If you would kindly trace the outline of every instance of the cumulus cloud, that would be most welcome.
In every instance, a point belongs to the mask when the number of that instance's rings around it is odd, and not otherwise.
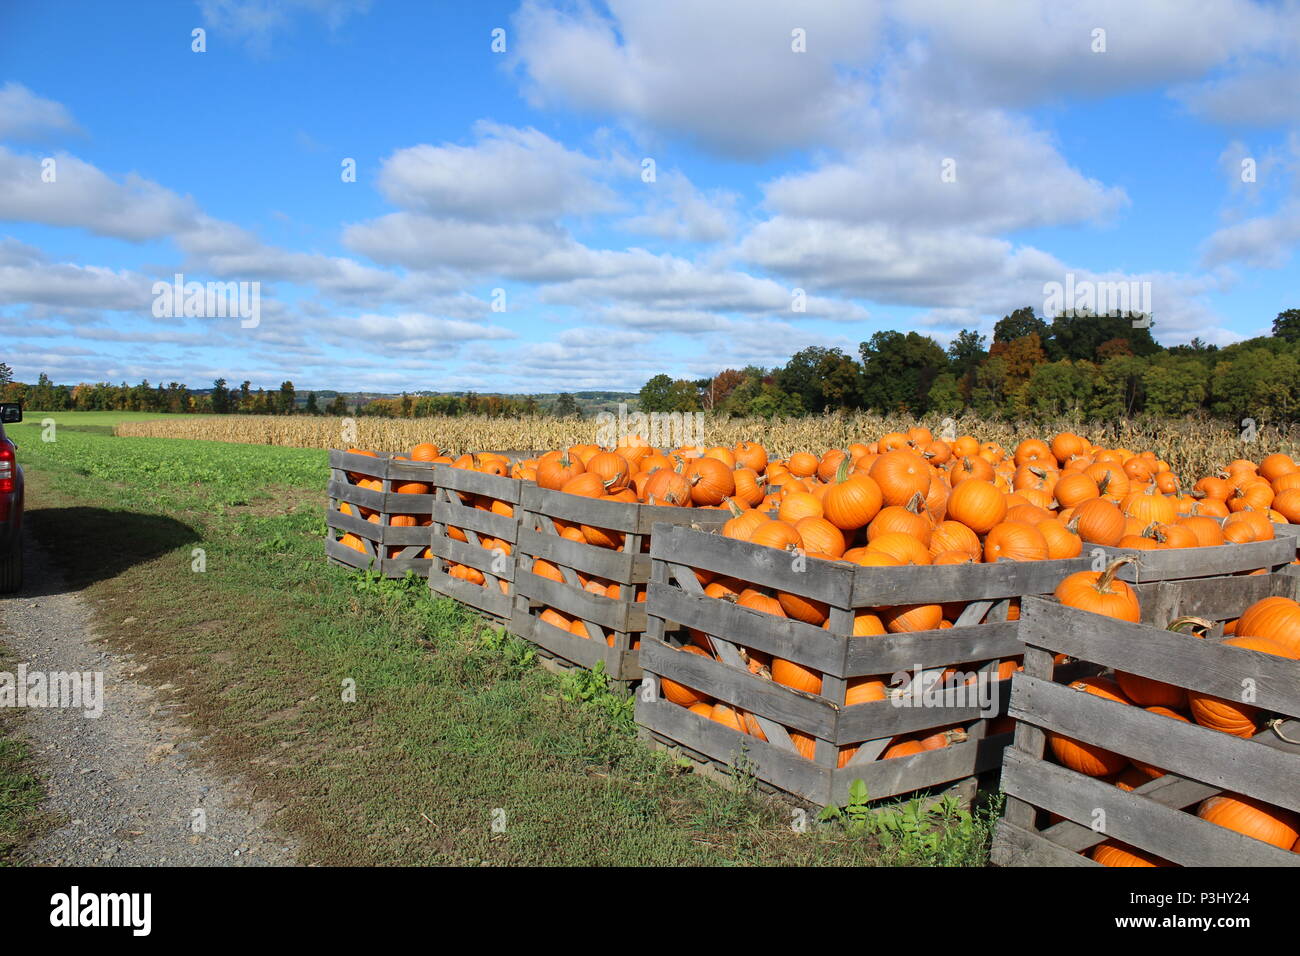
[[[130,172],[119,183],[92,165],[64,152],[53,156],[53,181],[49,180],[42,158],[19,154],[0,146],[0,220],[32,222],[53,226],[84,229],[94,234],[138,242],[165,237],[194,226],[198,216],[198,206],[188,197],[182,197],[158,184]]]
[[[54,134],[73,134],[82,132],[64,105],[38,96],[25,86],[10,80],[0,87],[0,140],[24,140],[44,138]]]
[[[597,180],[604,168],[599,161],[564,146],[535,129],[518,129],[482,121],[474,126],[478,141],[473,146],[443,145],[420,145],[401,149],[383,161],[378,180],[380,189],[391,202],[404,209],[438,217],[458,218],[473,221],[504,222],[545,220],[612,210],[620,204],[612,190]]]
[[[795,7],[781,0],[751,0],[743,4],[700,3],[693,0],[668,0],[650,5],[632,0],[610,0],[608,17],[586,5],[569,12],[534,0],[526,0],[515,17],[515,65],[524,78],[526,94],[537,105],[566,105],[627,121],[633,126],[680,135],[729,155],[752,157],[790,148],[803,148],[835,136],[842,123],[868,100],[864,80],[852,67],[868,61],[877,45],[878,7],[846,0],[806,0]],[[794,30],[804,30],[807,52],[793,52]]]

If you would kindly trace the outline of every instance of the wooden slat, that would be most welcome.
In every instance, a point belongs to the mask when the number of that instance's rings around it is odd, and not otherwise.
[[[1285,851],[1125,791],[1107,782],[1096,780],[1010,749],[1005,752],[1002,787],[1009,794],[1082,823],[1096,819],[1098,811],[1104,813],[1106,834],[1182,866],[1300,866],[1300,854]]]
[[[1085,558],[1026,562],[1002,561],[992,564],[974,564],[916,567],[855,568],[851,603],[853,607],[886,606],[1015,597],[1030,594],[1051,593],[1063,578],[1075,572],[1090,570],[1092,560]]]
[[[526,598],[518,596],[510,620],[510,631],[525,640],[538,645],[557,657],[589,669],[594,668],[597,662],[604,662],[606,674],[612,679],[622,681],[638,680],[644,675],[634,652],[620,652],[598,640],[579,637],[555,627],[530,614]]]
[[[1220,576],[1237,572],[1281,565],[1295,559],[1295,541],[1286,536],[1267,541],[1206,547],[1140,551],[1093,545],[1088,545],[1087,554],[1096,548],[1109,558],[1125,555],[1134,557],[1134,563],[1121,567],[1117,576],[1126,581],[1147,581],[1167,579],[1183,579]]]
[[[518,479],[455,468],[441,463],[433,466],[431,482],[437,487],[487,496],[513,505],[518,503],[525,483]]]
[[[648,556],[615,551],[565,539],[553,534],[539,533],[524,523],[518,529],[517,550],[521,553],[540,558],[549,562],[610,580],[623,585],[643,583],[648,580],[650,565]]]
[[[489,580],[488,586],[479,586],[465,580],[454,578],[442,571],[431,567],[429,573],[430,590],[442,596],[454,599],[502,620],[510,619],[513,607],[513,596],[501,593],[497,585]]]
[[[512,518],[490,512],[445,501],[433,501],[430,514],[434,521],[464,530],[469,529],[478,533],[501,539],[513,544],[518,534],[520,520],[516,517]]]
[[[496,572],[493,567],[497,557],[494,551],[448,538],[434,538],[430,545],[432,552],[439,557],[453,562],[471,567],[483,572],[505,580],[509,583],[514,581],[515,558],[511,555],[505,556],[501,570]]]
[[[831,801],[840,805],[847,800],[849,788],[855,780],[861,779],[866,785],[869,799],[879,799],[896,796],[966,778],[997,766],[1002,753],[1010,742],[1010,734],[976,740],[910,756],[876,760],[864,765],[853,765],[832,771]]]
[[[740,733],[667,701],[646,701],[638,696],[636,704],[637,723],[675,742],[687,742],[684,746],[725,765],[734,766],[740,754],[744,753],[758,778],[786,792],[821,806],[828,804],[831,798],[830,772],[797,755],[785,752],[770,744]]]
[[[1122,704],[1023,674],[1015,674],[1010,714],[1014,718],[1127,756],[1132,759],[1272,804],[1300,812],[1300,746],[1289,745],[1286,752],[1196,725],[1150,713],[1142,708]]]
[[[1011,680],[1000,680],[986,685],[990,709],[986,709],[978,703],[974,694],[975,688],[952,688],[941,691],[943,705],[899,706],[892,700],[877,701],[858,704],[844,708],[840,714],[833,739],[842,745],[918,731],[939,729],[1005,713],[1011,690]]]
[[[516,576],[515,587],[517,595],[529,598],[568,614],[613,630],[641,632],[645,630],[646,614],[643,603],[628,603],[617,601],[541,577],[521,569]]]
[[[1061,847],[1038,834],[1015,825],[1006,819],[998,820],[990,852],[990,860],[995,866],[1010,867],[1096,867],[1100,865],[1080,853]]]
[[[352,504],[379,512],[384,512],[385,498],[385,493],[375,491],[335,480],[331,480],[327,486],[327,497],[340,501],[346,501]]]
[[[838,708],[815,695],[805,694],[703,656],[676,650],[666,645],[643,638],[640,657],[643,668],[749,712],[767,717],[783,725],[820,738],[830,739],[835,733]]]
[[[719,600],[685,594],[680,588],[652,581],[648,586],[647,609],[652,616],[727,638],[750,648],[773,654],[835,676],[859,676],[844,673],[844,641],[827,631],[801,622],[766,614]]]
[[[1065,606],[1047,599],[1028,597],[1022,603],[1021,638],[1027,644],[1231,700],[1238,700],[1248,680],[1254,688],[1256,706],[1300,718],[1300,662],[1254,651],[1217,644],[1212,641],[1144,625],[1127,623]]]
[[[755,584],[795,593],[839,607],[850,607],[853,573],[850,566],[806,558],[802,560],[803,570],[795,570],[794,555],[779,550],[689,529],[659,525],[652,532],[651,558],[672,561],[687,555],[691,566],[735,577]]]
[[[845,667],[846,676],[890,674],[920,666],[924,668],[946,666],[1019,656],[1024,650],[1020,637],[1020,621],[1004,621],[966,627],[850,639],[847,643]]]

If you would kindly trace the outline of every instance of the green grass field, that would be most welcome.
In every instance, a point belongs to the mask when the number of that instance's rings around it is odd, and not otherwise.
[[[165,686],[206,740],[205,753],[280,807],[275,824],[301,840],[303,863],[332,864],[984,864],[989,815],[926,817],[917,831],[899,836],[840,820],[795,832],[791,807],[757,794],[751,783],[724,790],[636,741],[629,700],[579,677],[560,678],[537,666],[527,645],[494,630],[452,601],[431,599],[421,583],[380,582],[327,565],[323,557],[325,452],[164,439],[113,438],[108,413],[57,414],[56,441],[42,441],[39,416],[10,428],[27,474],[30,529],[92,600],[114,645],[149,661],[149,680]],[[0,845],[32,812],[30,775],[16,749],[8,763],[0,744]],[[342,700],[347,682],[355,682],[356,702]],[[494,812],[506,825],[493,833]]]

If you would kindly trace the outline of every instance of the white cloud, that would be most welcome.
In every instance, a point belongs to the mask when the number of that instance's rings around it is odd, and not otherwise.
[[[875,6],[844,0],[807,0],[795,6],[781,0],[752,0],[733,4],[670,0],[647,4],[633,0],[610,0],[608,18],[586,5],[568,13],[534,0],[526,0],[515,17],[514,61],[525,77],[525,92],[536,105],[568,105],[691,139],[726,154],[751,157],[790,148],[805,148],[838,135],[840,125],[867,101],[865,84],[849,67],[869,61],[876,47],[878,20]],[[792,52],[792,30],[806,31],[806,53]]]
[[[624,219],[620,224],[623,229],[636,234],[653,236],[672,241],[715,242],[726,240],[733,234],[737,217],[735,207],[739,197],[735,193],[725,190],[717,190],[706,193],[695,187],[685,175],[676,170],[657,176],[656,182],[644,185],[649,197],[641,214]]]
[[[432,216],[491,222],[524,222],[610,211],[620,205],[613,191],[595,179],[603,172],[601,162],[567,148],[535,129],[518,129],[482,121],[475,125],[476,145],[421,145],[400,149],[383,162],[378,178],[380,190],[398,207]]]
[[[9,81],[0,90],[0,140],[24,140],[41,138],[54,134],[81,133],[80,129],[67,109],[60,103],[39,97],[22,84]]]

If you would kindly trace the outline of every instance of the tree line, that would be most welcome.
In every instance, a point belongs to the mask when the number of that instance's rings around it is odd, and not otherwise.
[[[319,414],[338,416],[419,417],[443,415],[484,415],[496,418],[529,415],[580,416],[580,404],[571,392],[552,396],[482,396],[470,391],[461,395],[403,395],[399,397],[354,399],[351,403],[343,393],[322,402],[315,392],[307,392],[304,402],[291,381],[284,381],[278,390],[253,389],[247,380],[232,388],[224,377],[215,380],[211,389],[195,391],[177,382],[153,385],[146,380],[137,385],[104,383],[57,385],[43,372],[35,384],[15,382],[9,365],[0,362],[0,401],[18,402],[35,411],[129,411],[159,413],[300,415]]]
[[[660,374],[650,379],[640,391],[641,410],[665,412],[707,410],[731,416],[794,416],[857,409],[881,412],[958,414],[969,411],[985,416],[1020,419],[1076,416],[1088,419],[1203,413],[1219,417],[1294,418],[1300,407],[1300,308],[1280,312],[1270,334],[1220,348],[1194,339],[1186,345],[1163,348],[1151,336],[1152,320],[1144,315],[1061,314],[1048,322],[1026,306],[997,321],[991,344],[979,333],[963,329],[945,349],[931,337],[916,332],[880,331],[861,343],[856,358],[837,348],[809,347],[795,353],[783,367],[726,369],[711,378],[687,381]]]

